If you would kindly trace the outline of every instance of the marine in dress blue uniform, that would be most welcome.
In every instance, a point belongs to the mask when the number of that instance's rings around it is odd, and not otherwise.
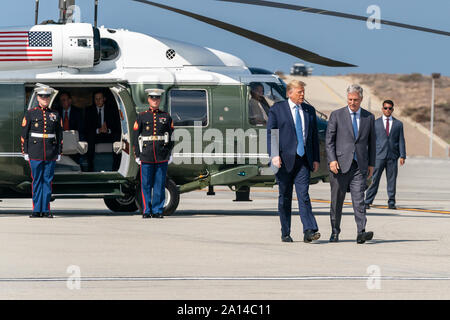
[[[144,91],[148,94],[149,109],[139,114],[134,126],[134,140],[133,147],[135,154],[136,162],[140,165],[141,191],[143,210],[143,218],[163,218],[163,214],[165,198],[165,183],[169,161],[171,160],[171,154],[174,144],[171,137],[174,128],[172,119],[168,113],[158,109],[164,89],[148,89]],[[153,197],[151,197],[153,189]]]
[[[22,150],[25,160],[29,162],[31,170],[32,184],[33,211],[30,218],[46,217],[54,218],[50,211],[50,203],[52,192],[52,184],[56,162],[60,160],[62,151],[63,137],[62,122],[59,113],[50,109],[49,107],[51,96],[55,91],[54,89],[44,85],[40,85],[35,90],[37,96],[38,106],[27,111],[22,123],[22,129],[21,142]]]

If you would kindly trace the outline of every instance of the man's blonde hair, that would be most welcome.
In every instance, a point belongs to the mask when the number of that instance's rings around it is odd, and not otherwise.
[[[306,83],[303,82],[298,80],[291,80],[287,85],[287,92],[288,92],[293,88],[304,88],[306,87]]]

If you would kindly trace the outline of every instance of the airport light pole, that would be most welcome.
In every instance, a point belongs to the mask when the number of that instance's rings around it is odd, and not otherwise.
[[[431,107],[430,126],[430,142],[429,153],[429,157],[432,158],[433,140],[433,136],[434,116],[434,111],[435,91],[435,80],[440,78],[440,73],[432,73],[432,90]]]

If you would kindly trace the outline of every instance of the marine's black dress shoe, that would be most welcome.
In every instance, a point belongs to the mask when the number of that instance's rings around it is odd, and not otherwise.
[[[293,242],[293,240],[290,235],[286,236],[282,236],[281,238],[282,242]]]
[[[309,243],[313,241],[314,240],[318,240],[320,237],[321,236],[319,232],[316,232],[312,230],[306,230],[304,234],[304,241],[305,243]]]
[[[394,205],[396,204],[388,204],[388,208],[394,210],[396,210],[398,208]]]
[[[151,214],[152,219],[153,218],[157,218],[161,219],[165,217],[164,216],[163,214]]]
[[[148,219],[152,217],[151,214],[143,214],[142,217],[144,219]]]
[[[31,213],[33,214],[28,217],[30,218],[41,218],[41,213]]]
[[[53,219],[54,217],[52,213],[47,213],[43,214],[43,217]]]
[[[368,232],[362,231],[364,232],[358,233],[357,238],[357,242],[358,244],[362,244],[366,242],[367,241],[372,240],[374,233],[370,231]]]
[[[339,242],[339,235],[334,233],[332,233],[330,238],[329,242]]]

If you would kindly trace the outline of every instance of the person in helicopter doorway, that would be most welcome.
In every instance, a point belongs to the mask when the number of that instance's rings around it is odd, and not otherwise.
[[[51,96],[55,93],[54,89],[48,86],[40,85],[33,90],[37,95],[38,106],[27,111],[23,120],[22,125],[21,143],[24,159],[29,162],[31,170],[33,211],[30,218],[38,218],[42,217],[53,218],[50,208],[50,204],[52,192],[52,184],[56,162],[61,160],[63,137],[62,121],[58,112],[50,109]]]
[[[161,101],[161,96],[165,91],[161,89],[145,89],[148,97],[149,109],[139,114],[134,126],[134,138],[133,145],[136,161],[140,166],[141,187],[143,218],[163,218],[163,214],[165,198],[165,183],[168,165],[171,161],[171,154],[174,144],[171,138],[174,128],[173,122],[171,116],[166,112],[159,109]],[[153,196],[151,199],[152,190],[153,188]]]

